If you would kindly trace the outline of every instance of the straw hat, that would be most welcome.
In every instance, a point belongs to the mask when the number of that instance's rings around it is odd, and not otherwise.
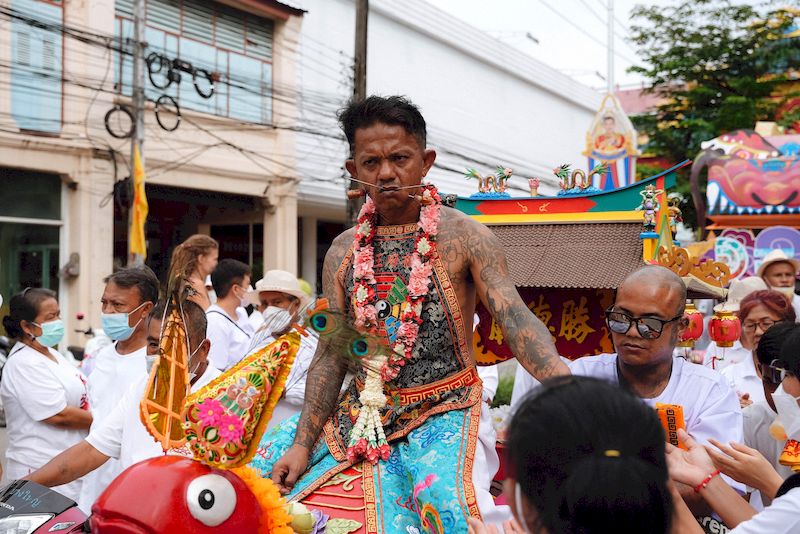
[[[765,269],[772,264],[782,262],[789,262],[793,267],[795,274],[800,270],[800,262],[794,258],[789,258],[783,250],[779,249],[775,249],[768,253],[764,258],[758,269],[757,273],[759,277],[763,277]]]
[[[255,287],[252,291],[248,292],[249,299],[256,305],[260,304],[258,296],[260,292],[272,291],[284,293],[300,299],[301,302],[305,302],[308,296],[301,288],[297,278],[289,272],[281,270],[270,270],[265,273],[264,277],[256,282]]]
[[[768,289],[767,285],[761,277],[754,276],[733,280],[728,291],[726,302],[714,306],[714,311],[723,312],[734,312],[738,311],[740,302],[748,295],[756,291]]]

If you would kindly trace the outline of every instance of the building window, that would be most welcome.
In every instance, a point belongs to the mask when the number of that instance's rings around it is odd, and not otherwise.
[[[22,130],[57,134],[61,131],[62,117],[62,33],[56,29],[62,25],[63,16],[61,3],[57,1],[31,0],[13,0],[11,7],[14,11],[43,23],[39,25],[34,25],[20,17],[11,17],[11,114],[17,126]]]
[[[247,122],[269,124],[272,120],[272,74],[274,21],[206,0],[146,0],[146,40],[148,44],[147,54],[153,51],[161,53],[170,58],[179,58],[219,76],[214,95],[208,99],[202,98],[194,88],[192,77],[182,73],[180,84],[172,84],[166,91],[155,87],[148,81],[146,87],[147,98],[154,99],[165,93],[177,99],[182,107]],[[116,33],[123,38],[133,38],[132,0],[116,0],[115,7],[117,22]],[[122,94],[131,95],[132,63],[130,55],[117,59],[117,87]]]
[[[9,298],[26,287],[43,287],[59,292],[59,267],[60,233],[63,226],[61,208],[61,179],[56,175],[4,168],[0,168],[0,187],[15,194],[0,196],[0,249],[3,253],[0,263],[0,293],[5,298],[1,315],[7,314]]]

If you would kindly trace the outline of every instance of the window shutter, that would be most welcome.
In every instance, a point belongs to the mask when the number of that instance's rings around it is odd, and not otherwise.
[[[21,24],[15,26],[16,32],[16,47],[15,62],[19,65],[29,67],[31,66],[31,32],[29,28]]]
[[[183,17],[183,35],[204,42],[213,43],[214,39],[214,11],[212,2],[202,2],[195,0],[184,0]]]
[[[180,33],[181,17],[181,9],[179,0],[148,0],[146,18],[147,24],[158,28],[162,28],[176,33]]]
[[[272,60],[273,50],[273,36],[274,22],[268,19],[258,18],[250,18],[247,23],[247,55],[257,57],[270,61]]]
[[[131,19],[133,16],[133,0],[115,0],[115,12],[116,16],[130,17]]]
[[[237,11],[223,6],[219,6],[217,11],[216,22],[216,45],[223,48],[234,51],[244,52],[245,48],[245,24],[244,17]]]

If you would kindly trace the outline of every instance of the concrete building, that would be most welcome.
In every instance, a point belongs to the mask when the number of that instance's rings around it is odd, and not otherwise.
[[[130,129],[130,118],[118,110],[110,114],[108,132],[103,118],[115,105],[128,103],[131,90],[132,0],[95,0],[77,3],[57,0],[11,0],[0,7],[0,181],[4,194],[0,206],[0,291],[5,297],[27,286],[46,286],[58,291],[70,341],[81,343],[74,314],[84,312],[90,325],[99,326],[101,279],[127,260],[128,184],[124,181],[130,174],[130,140],[113,138]],[[144,146],[150,212],[147,227],[148,264],[164,276],[173,247],[192,233],[203,232],[223,239],[221,256],[242,259],[258,267],[297,268],[297,216],[294,130],[279,125],[294,124],[298,97],[296,47],[303,11],[272,0],[227,0],[223,3],[200,0],[146,0],[146,54],[157,52],[192,63],[166,90],[166,61],[147,84],[146,140]],[[158,124],[154,102],[164,93],[180,102],[180,126],[168,132]],[[192,72],[201,67],[218,78],[211,99],[199,94],[211,92],[208,78],[196,76],[199,91],[194,88]],[[170,106],[161,106],[158,118],[170,129],[178,117]]]

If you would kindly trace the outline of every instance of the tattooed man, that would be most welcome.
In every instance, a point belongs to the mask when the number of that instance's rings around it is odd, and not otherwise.
[[[309,372],[302,414],[266,434],[252,465],[271,478],[291,500],[300,501],[337,521],[350,520],[364,533],[467,532],[466,517],[484,515],[491,523],[494,510],[489,488],[494,443],[481,443],[478,435],[492,430],[486,414],[481,425],[481,387],[471,349],[472,319],[478,297],[492,314],[520,363],[538,379],[570,372],[557,355],[548,330],[523,303],[509,277],[504,251],[489,229],[457,211],[438,205],[436,191],[422,184],[437,155],[426,146],[426,124],[418,109],[404,97],[372,97],[350,104],[339,117],[352,152],[345,166],[369,198],[356,226],[335,238],[324,262],[323,290],[333,307],[345,311],[356,326],[367,327],[401,349],[384,365],[381,385],[387,400],[376,418],[361,418],[374,383],[363,369],[340,396],[347,365],[327,352],[331,346],[321,341]],[[364,419],[382,428],[371,439],[357,440],[364,432]]]

